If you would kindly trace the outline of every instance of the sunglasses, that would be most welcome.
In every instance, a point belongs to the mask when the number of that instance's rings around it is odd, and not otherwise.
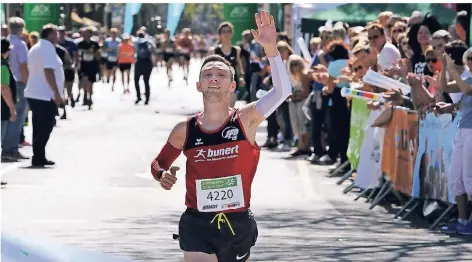
[[[378,39],[380,36],[378,35],[373,35],[375,36],[368,37],[369,42],[370,41]]]
[[[435,63],[439,60],[436,58],[428,58],[424,60],[427,62],[425,63],[431,63],[429,62]]]
[[[221,34],[231,34],[232,32],[232,30],[221,30],[221,32],[220,30]]]
[[[328,35],[323,35],[325,36],[320,36],[320,39],[324,40],[327,39],[328,39],[332,36]]]
[[[471,62],[472,62],[472,57],[467,57],[467,60]]]
[[[396,29],[391,32],[395,33],[402,33],[405,31],[402,29]]]
[[[363,66],[360,66],[353,68],[354,72],[357,72],[363,69]]]

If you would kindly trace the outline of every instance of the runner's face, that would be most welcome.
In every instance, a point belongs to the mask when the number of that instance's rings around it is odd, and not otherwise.
[[[220,36],[221,40],[225,40],[229,41],[231,40],[233,36],[233,32],[231,28],[227,26],[226,26],[222,28],[221,28],[220,32]]]
[[[229,99],[231,93],[235,91],[236,85],[235,81],[231,81],[231,72],[226,64],[217,61],[215,62],[209,62],[202,68],[199,82],[197,82],[197,90],[202,93],[205,99],[211,99],[216,101],[220,101],[222,99]]]

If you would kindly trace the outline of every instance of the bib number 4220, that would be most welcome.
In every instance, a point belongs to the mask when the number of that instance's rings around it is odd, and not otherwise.
[[[232,199],[234,195],[232,190],[230,188],[229,190],[211,191],[208,194],[207,199],[211,201],[216,201],[223,200]]]

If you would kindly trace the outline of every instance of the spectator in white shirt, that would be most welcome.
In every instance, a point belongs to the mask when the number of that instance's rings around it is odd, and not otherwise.
[[[384,32],[384,28],[381,24],[375,23],[368,26],[367,30],[368,34],[368,39],[370,43],[371,47],[374,47],[378,53],[378,64],[382,70],[390,69],[394,65],[398,63],[401,57],[399,50],[393,45],[387,41],[387,37]]]
[[[62,62],[56,52],[55,47],[58,41],[58,34],[57,27],[52,24],[46,24],[41,30],[39,43],[32,47],[28,55],[29,78],[27,86],[25,90],[25,96],[28,100],[29,105],[32,112],[33,138],[33,148],[32,167],[43,167],[46,165],[54,165],[55,163],[46,159],[45,148],[54,126],[57,107],[63,104],[64,84],[65,79]]]

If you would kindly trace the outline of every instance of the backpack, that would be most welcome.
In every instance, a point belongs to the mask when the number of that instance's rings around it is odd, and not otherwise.
[[[141,60],[151,60],[151,53],[149,45],[147,41],[144,41],[138,44],[137,57],[137,58]]]

